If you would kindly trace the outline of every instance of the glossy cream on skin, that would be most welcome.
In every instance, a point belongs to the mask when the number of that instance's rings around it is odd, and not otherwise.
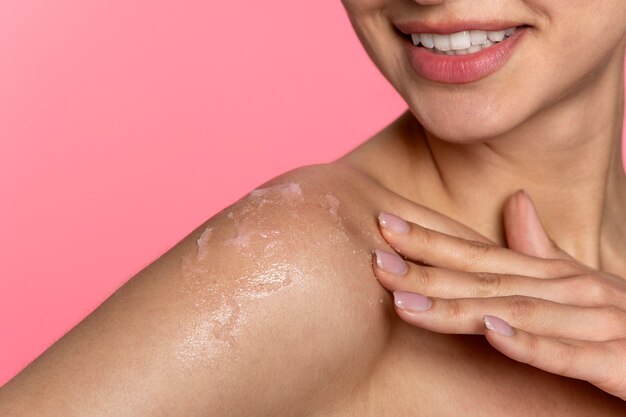
[[[297,227],[287,234],[279,227],[283,224],[301,225],[304,221],[298,213],[311,205],[316,206],[328,215],[336,226],[326,238],[337,245],[338,249],[349,241],[340,213],[340,201],[330,193],[305,192],[299,183],[291,182],[255,190],[229,208],[224,220],[229,222],[226,233],[222,233],[214,226],[205,228],[196,240],[197,252],[184,255],[181,259],[181,277],[185,281],[184,290],[196,303],[192,307],[194,316],[199,318],[185,325],[183,341],[178,348],[177,355],[181,361],[191,365],[228,360],[238,350],[238,338],[244,325],[254,317],[252,310],[257,301],[286,290],[294,284],[310,285],[302,278],[306,275],[315,276],[318,266],[312,261],[328,242],[311,242],[311,254],[293,253],[293,248],[299,242],[310,240],[305,227]],[[241,263],[232,266],[233,273],[230,279],[216,278],[210,251],[216,245],[233,248],[240,255]],[[267,215],[278,210],[282,216],[279,222]],[[369,263],[369,253],[363,250],[361,262]],[[369,305],[379,304],[377,300]]]

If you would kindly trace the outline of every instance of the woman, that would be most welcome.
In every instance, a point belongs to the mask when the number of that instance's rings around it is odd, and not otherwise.
[[[588,1],[522,0],[499,1],[427,0],[343,0],[350,19],[370,57],[409,104],[407,112],[361,146],[330,165],[304,167],[275,178],[210,219],[130,281],[0,391],[2,416],[82,415],[255,416],[424,416],[428,415],[617,416],[626,412],[626,316],[626,261],[620,255],[626,247],[626,181],[621,160],[626,3],[621,0]]]

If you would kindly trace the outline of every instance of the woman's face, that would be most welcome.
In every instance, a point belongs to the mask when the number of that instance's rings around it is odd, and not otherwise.
[[[462,143],[482,141],[509,131],[530,118],[597,83],[621,65],[626,44],[626,0],[342,0],[354,29],[370,57],[408,104],[411,111],[426,129],[441,139]],[[476,58],[468,55],[450,57],[431,55],[420,63],[420,57],[434,53],[423,49],[411,60],[409,51],[414,47],[400,29],[406,30],[406,23],[430,24],[428,31],[439,35],[474,29],[497,28],[501,26],[530,26],[513,43],[511,52],[498,69],[486,75],[475,69],[505,54],[477,52],[492,57],[477,64]],[[439,69],[451,62],[452,71],[473,66],[474,70],[470,75],[433,77],[433,65]],[[442,49],[446,49],[446,38],[439,37]],[[414,70],[421,65],[430,66],[431,70]],[[503,44],[491,46],[504,51]],[[482,32],[473,32],[479,39]]]

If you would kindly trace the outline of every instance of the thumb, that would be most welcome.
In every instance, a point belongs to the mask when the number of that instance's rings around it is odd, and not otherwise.
[[[552,258],[573,259],[571,256],[557,246],[555,242],[549,237],[540,220],[536,209],[530,197],[522,188],[512,195],[506,202],[504,208],[504,225],[507,243],[509,248],[518,252],[537,257],[546,258]]]

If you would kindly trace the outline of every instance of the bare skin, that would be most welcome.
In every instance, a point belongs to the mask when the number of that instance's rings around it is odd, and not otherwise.
[[[501,215],[503,201],[521,186],[532,194],[550,236],[579,261],[626,278],[626,264],[621,255],[626,247],[626,180],[620,163],[626,9],[621,0],[603,2],[542,0],[483,2],[431,0],[344,0],[359,37],[377,65],[407,101],[410,111],[358,148],[333,164],[302,168],[278,177],[200,226],[186,238],[127,283],[93,313],[0,390],[0,411],[3,416],[153,415],[182,416],[460,416],[617,416],[625,413],[625,402],[582,381],[561,377],[511,360],[493,349],[482,336],[438,334],[409,325],[395,314],[389,293],[373,275],[370,253],[374,249],[390,249],[379,233],[376,217],[380,211],[390,212],[427,227],[463,237],[504,244]],[[465,88],[449,88],[412,76],[401,53],[400,41],[389,23],[410,17],[438,21],[460,16],[504,17],[534,26],[523,49],[498,73]],[[571,42],[575,35],[583,44]]]
[[[496,351],[480,336],[444,335],[409,326],[395,315],[390,294],[377,282],[372,270],[370,252],[373,248],[390,249],[380,236],[375,218],[382,209],[427,226],[470,239],[486,239],[466,227],[399,196],[343,160],[330,165],[299,168],[264,185],[298,184],[302,196],[265,195],[266,203],[251,195],[209,220],[123,286],[100,307],[0,390],[0,408],[5,416],[81,415],[262,416],[498,415],[525,416],[533,415],[614,416],[624,411],[624,403],[584,382],[556,376],[510,360]],[[257,232],[244,245],[239,237],[246,218],[251,218]],[[204,260],[198,261],[198,241],[210,227]],[[280,243],[270,249],[262,231],[278,231],[272,239]],[[287,271],[277,279],[258,284],[267,273]]]

